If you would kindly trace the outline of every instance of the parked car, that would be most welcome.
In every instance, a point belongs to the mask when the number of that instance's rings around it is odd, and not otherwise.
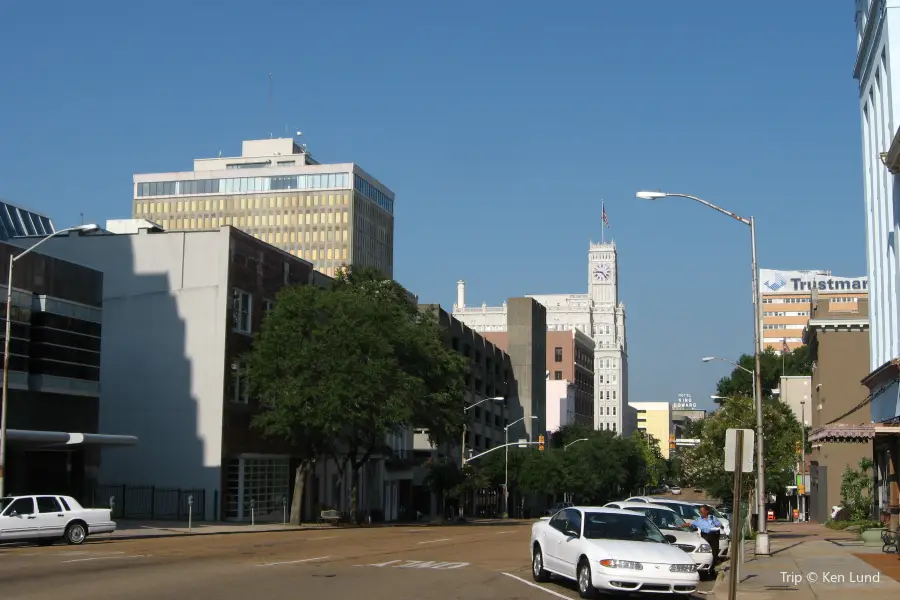
[[[670,489],[670,493],[673,495],[679,495],[682,493],[682,489],[679,487],[675,486]]]
[[[532,526],[530,545],[533,578],[538,582],[545,582],[554,574],[577,582],[579,594],[583,598],[596,597],[597,591],[691,594],[695,592],[699,581],[697,565],[689,555],[674,545],[676,537],[664,534],[646,516],[631,511],[608,508],[575,506],[564,510],[549,518],[545,517]]]
[[[69,544],[78,545],[83,544],[89,535],[100,533],[110,533],[115,531],[116,523],[112,520],[110,509],[87,509],[81,506],[79,502],[70,496],[40,495],[42,496],[20,496],[0,498],[0,542],[21,541],[33,542],[42,545],[49,545],[62,538]]]
[[[645,515],[665,534],[671,535],[676,538],[675,545],[688,554],[697,564],[701,576],[711,576],[714,571],[712,548],[702,537],[695,528],[688,523],[677,513],[669,508],[653,504],[638,502],[615,502],[606,504],[604,508],[613,508],[627,510]]]
[[[542,516],[551,516],[566,508],[574,506],[572,502],[557,502],[550,508],[542,512]]]

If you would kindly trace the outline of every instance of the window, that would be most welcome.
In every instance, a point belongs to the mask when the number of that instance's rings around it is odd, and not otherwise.
[[[613,417],[614,416],[616,416],[616,407],[614,406],[612,410]]]
[[[612,431],[615,432],[618,430],[616,428],[617,424],[615,423],[616,422],[612,423]]]
[[[12,503],[5,512],[6,517],[13,514],[24,515],[31,515],[35,513],[33,498],[19,498]]]
[[[58,513],[62,512],[62,508],[56,498],[51,496],[42,496],[37,498],[37,507],[39,513]]]
[[[563,351],[562,347],[555,347],[554,350],[554,361],[557,363],[562,363]]]
[[[554,374],[554,379],[557,380],[562,380],[563,376],[562,378],[563,374],[562,371],[555,371]]]
[[[616,400],[616,393],[615,389],[612,393],[612,399],[615,400]]]
[[[232,311],[234,331],[247,334],[251,333],[251,320],[252,296],[248,293],[238,289],[234,288],[232,292]]]
[[[248,380],[244,372],[246,365],[240,362],[234,362],[232,365],[232,379],[233,385],[231,401],[237,404],[249,404]]]
[[[603,384],[604,382],[604,376],[601,374],[599,379],[599,383]]]

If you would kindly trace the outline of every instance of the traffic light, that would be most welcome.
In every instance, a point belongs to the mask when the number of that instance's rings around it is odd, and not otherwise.
[[[675,442],[670,442],[669,446],[670,450],[673,450],[677,448],[677,446]]]
[[[539,445],[538,447],[539,451],[543,452],[545,450],[545,446],[544,445],[545,439],[544,435],[540,435],[539,438]]]
[[[795,453],[798,455],[802,454],[802,445],[799,441],[795,443]]]

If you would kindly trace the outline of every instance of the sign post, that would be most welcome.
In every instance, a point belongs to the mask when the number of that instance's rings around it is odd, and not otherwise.
[[[189,533],[191,532],[192,526],[192,514],[193,496],[189,494],[187,501],[188,506],[189,528]]]
[[[733,508],[731,524],[732,540],[736,539],[735,534],[741,525],[741,512],[742,474],[752,472],[753,464],[754,432],[749,429],[726,429],[725,470],[734,473],[733,488]],[[731,548],[728,599],[732,600],[736,599],[737,584],[739,580],[739,557],[743,552],[743,547],[739,548]]]
[[[283,495],[282,499],[283,511],[283,526],[286,526],[286,515],[287,497]]]
[[[251,527],[255,527],[255,499],[251,499],[250,503],[251,511]]]

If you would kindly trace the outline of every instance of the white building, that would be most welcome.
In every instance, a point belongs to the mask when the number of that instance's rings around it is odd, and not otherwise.
[[[575,392],[572,383],[567,380],[548,380],[546,382],[546,431],[551,432],[558,431],[561,427],[574,424],[575,420]]]
[[[615,242],[591,243],[589,247],[587,277],[588,294],[527,295],[547,308],[548,331],[578,330],[590,336],[595,341],[594,358],[594,428],[600,430],[613,430],[628,435],[631,430],[627,426],[629,420],[626,414],[628,387],[627,350],[625,324],[625,306],[618,299],[617,252]],[[499,307],[465,307],[464,282],[458,282],[458,302],[454,305],[453,316],[479,332],[506,331],[507,305]]]

